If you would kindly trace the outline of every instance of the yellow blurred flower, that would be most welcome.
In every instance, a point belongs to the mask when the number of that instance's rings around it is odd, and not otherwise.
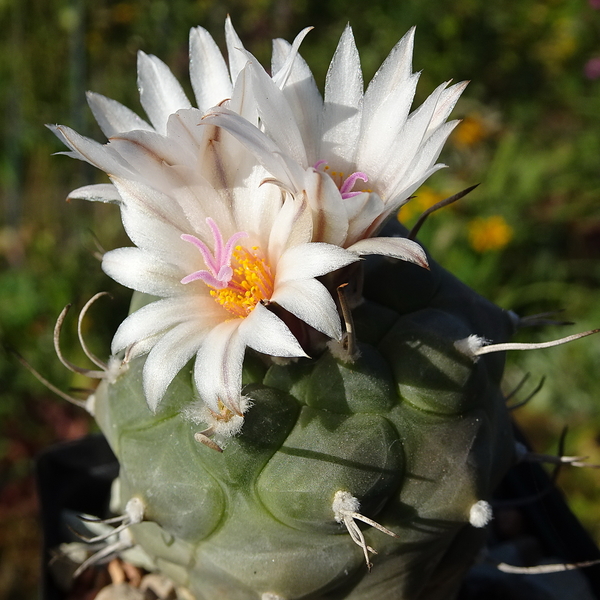
[[[440,201],[452,194],[445,194],[434,190],[427,186],[422,186],[419,190],[414,198],[410,199],[407,203],[402,206],[399,211],[397,216],[399,221],[404,223],[409,221]]]
[[[458,146],[469,147],[474,145],[486,138],[489,134],[489,127],[479,115],[474,114],[464,118],[452,134],[452,141]]]
[[[486,218],[479,217],[474,219],[469,222],[468,227],[469,243],[474,250],[481,253],[489,251],[502,249],[510,242],[513,236],[513,230],[503,217],[499,215],[494,215]]]

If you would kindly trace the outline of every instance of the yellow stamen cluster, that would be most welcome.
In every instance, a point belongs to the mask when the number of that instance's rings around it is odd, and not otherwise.
[[[273,278],[270,268],[266,262],[259,248],[255,246],[250,250],[238,245],[233,252],[231,264],[233,271],[233,276],[226,288],[222,289],[213,289],[210,293],[213,298],[226,309],[237,317],[244,318],[252,311],[258,302],[269,299],[273,293]]]

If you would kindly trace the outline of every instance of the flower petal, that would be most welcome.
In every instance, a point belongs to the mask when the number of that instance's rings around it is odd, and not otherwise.
[[[142,130],[153,131],[153,128],[143,119],[130,109],[118,102],[100,94],[88,91],[86,94],[87,101],[98,124],[105,135],[108,138],[118,133],[134,130]]]
[[[248,64],[245,68],[250,76],[251,92],[254,98],[263,127],[278,147],[300,165],[305,168],[308,166],[304,144],[294,114],[291,110],[283,93],[273,80],[251,54],[248,53]]]
[[[320,158],[320,138],[322,127],[323,100],[310,69],[302,57],[298,54],[293,62],[291,71],[282,90],[289,106],[293,113],[306,150],[307,164],[314,165]],[[292,46],[284,40],[278,39],[273,41],[273,63],[272,72],[276,73],[280,67],[278,65],[283,64],[291,52]]]
[[[169,115],[183,108],[191,108],[191,104],[187,98],[183,89],[166,64],[155,56],[138,51],[138,86],[140,94],[140,101],[150,120],[157,132],[164,135],[166,131],[166,126]]]
[[[223,310],[208,294],[204,296],[187,295],[157,300],[146,305],[131,314],[122,322],[114,336],[111,347],[111,353],[115,354],[137,342],[152,337],[181,323],[188,323],[189,329],[201,329],[204,322],[208,326],[213,326],[222,320]]]
[[[420,74],[415,74],[385,98],[377,98],[375,93],[369,96],[369,105],[366,104],[367,96],[365,96],[365,111],[368,105],[372,113],[363,121],[360,142],[358,146],[356,161],[360,168],[370,175],[370,179],[379,187],[379,173],[391,162],[398,165],[397,156],[391,152],[391,148],[401,134],[410,110],[414,97],[418,80]],[[385,188],[377,190],[382,194],[386,194]]]
[[[317,279],[305,279],[303,280],[292,280],[278,286],[271,300],[284,308],[315,329],[336,340],[340,340],[342,333],[340,320],[335,303],[328,290]]]
[[[68,200],[77,199],[107,203],[115,203],[120,204],[122,200],[116,188],[113,184],[95,184],[91,185],[85,186],[76,189],[69,193]]]
[[[191,328],[188,323],[181,323],[163,335],[149,353],[143,368],[143,384],[146,401],[151,411],[155,413],[169,385],[178,373],[193,356],[201,345],[204,332],[195,328]]]
[[[286,187],[291,190],[297,191],[301,190],[305,171],[300,165],[285,154],[274,141],[249,122],[237,114],[222,107],[215,107],[204,117],[203,122],[223,128],[234,136],[252,152],[267,171]]]
[[[426,268],[428,267],[427,257],[424,250],[418,243],[406,238],[394,237],[377,237],[360,240],[347,249],[361,256],[374,254],[381,255],[412,262]]]
[[[323,134],[322,143],[322,158],[333,159],[336,168],[344,172],[350,172],[353,162],[360,130],[363,90],[363,81],[358,52],[350,26],[346,26],[335,52],[326,76],[324,106]]]
[[[242,367],[245,350],[245,345],[238,331],[243,319],[232,319],[223,322],[216,326],[207,334],[197,355],[194,371],[194,380],[199,394],[204,403],[215,412],[220,413],[219,401],[236,413],[240,411],[240,396],[242,376]]]
[[[197,264],[189,258],[194,255],[187,244],[181,240],[181,234],[189,232],[189,226],[178,204],[164,194],[142,183],[113,178],[115,185],[122,199],[121,212],[122,221],[126,231],[131,240],[141,249],[168,263],[178,264],[183,271],[194,268]]]
[[[122,285],[151,295],[163,297],[180,293],[183,286],[179,280],[188,273],[180,271],[171,265],[161,262],[154,256],[137,248],[119,248],[108,252],[103,255],[102,268],[106,274]]]
[[[217,45],[210,34],[202,27],[191,28],[189,41],[190,51],[190,77],[198,108],[203,113],[209,108],[218,104],[226,98],[230,98],[233,90],[229,73],[224,59]]]
[[[288,196],[282,207],[278,212],[277,216],[273,223],[270,231],[268,251],[269,259],[269,263],[274,263],[283,253],[287,248],[295,246],[299,244],[310,242],[312,235],[312,217],[306,201],[303,196],[294,197]]]
[[[231,75],[231,81],[235,84],[239,74],[245,66],[247,62],[247,58],[245,54],[239,50],[244,50],[244,46],[242,42],[234,28],[229,16],[227,16],[225,24],[225,35],[228,54],[230,75]]]
[[[293,43],[290,47],[289,53],[286,53],[283,62],[279,65],[277,65],[277,69],[272,69],[272,79],[281,90],[286,85],[293,69],[294,64],[298,55],[299,47],[306,36],[314,27],[305,27],[296,37]]]
[[[394,47],[371,81],[364,96],[361,130],[361,139],[359,144],[357,161],[362,169],[374,176],[378,170],[377,166],[384,160],[390,160],[389,148],[406,120],[414,97],[419,74],[412,75],[411,67],[415,28],[413,27]]]
[[[465,90],[469,82],[467,81],[463,81],[451,86],[443,91],[439,99],[433,116],[430,125],[430,132],[444,122],[449,116],[463,91]]]
[[[267,355],[285,357],[303,357],[307,356],[297,340],[282,320],[269,310],[259,303],[255,307],[249,316],[244,319],[239,328],[239,334],[245,345]]]
[[[109,148],[117,152],[143,176],[148,176],[152,177],[153,171],[164,163],[168,165],[177,164],[188,164],[195,167],[194,160],[195,156],[186,150],[188,150],[177,138],[161,135],[153,131],[143,131],[135,130],[116,135],[110,138]]]
[[[359,260],[358,255],[335,245],[323,243],[309,243],[296,246],[285,251],[278,262],[275,280],[275,290],[280,285],[289,281],[318,277],[348,265]]]
[[[414,42],[415,27],[412,27],[393,48],[370,82],[364,97],[364,104],[363,123],[368,125],[378,104],[394,93],[397,88],[403,86],[412,75],[412,58]]]
[[[306,197],[313,214],[313,241],[342,245],[345,241],[349,226],[347,213],[338,188],[330,176],[311,168],[305,172],[303,187],[306,193]]]
[[[395,189],[400,181],[409,174],[409,168],[415,155],[419,152],[420,147],[424,141],[439,98],[447,84],[445,83],[438,86],[419,108],[412,112],[390,151],[395,160],[387,162],[381,172],[381,176],[385,179],[388,189]]]
[[[371,225],[385,209],[385,205],[377,193],[362,193],[344,200],[344,206],[346,210],[349,226],[346,238],[345,245],[347,247],[365,236]]]
[[[72,150],[71,156],[80,160],[87,162],[111,175],[131,176],[132,172],[125,160],[120,157],[107,145],[103,145],[86,137],[82,136],[67,126],[61,125],[46,125],[62,142]]]

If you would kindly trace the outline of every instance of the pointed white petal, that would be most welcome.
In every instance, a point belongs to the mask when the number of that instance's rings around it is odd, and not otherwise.
[[[340,340],[342,333],[340,320],[335,303],[328,290],[317,279],[304,279],[302,280],[292,280],[278,286],[271,300],[275,302],[317,330],[332,338]]]
[[[289,281],[318,277],[341,268],[359,260],[356,254],[334,245],[322,243],[310,243],[299,245],[289,249],[282,255],[278,263],[275,281],[275,290],[280,285]]]
[[[396,211],[426,180],[439,170],[446,167],[444,164],[438,163],[426,170],[417,173],[413,173],[411,179],[400,180],[396,183],[396,187],[391,188],[391,198],[386,204],[386,210],[381,216],[380,221],[385,220],[385,218]]]
[[[386,97],[374,98],[375,94],[371,95],[369,99],[370,115],[363,117],[361,137],[358,147],[356,162],[368,175],[377,184],[382,167],[395,159],[391,152],[391,148],[399,137],[406,122],[414,97],[418,80],[420,74],[415,74],[410,77]],[[365,110],[367,105],[365,96]]]
[[[415,28],[413,27],[394,47],[371,81],[364,96],[362,123],[357,162],[361,167],[375,178],[378,172],[378,164],[389,159],[389,147],[400,131],[408,115],[414,96],[419,74],[412,75],[411,67]]]
[[[272,40],[271,72],[274,77],[279,72],[285,63],[286,59],[289,55],[291,50],[291,44],[282,38],[276,38]]]
[[[113,184],[95,184],[78,188],[69,193],[68,200],[77,199],[107,203],[115,203],[120,204],[122,200],[116,188]]]
[[[465,80],[464,82],[460,82],[444,90],[439,99],[433,116],[430,125],[429,130],[432,131],[447,119],[456,104],[462,93],[466,88],[469,82]]]
[[[187,150],[190,148],[190,140],[184,139],[187,143],[187,147],[176,138],[166,137],[155,132],[145,131],[131,131],[115,135],[110,139],[109,147],[118,153],[141,174],[142,178],[152,177],[153,173],[152,169],[156,169],[157,165],[187,165],[195,168],[197,156]],[[197,123],[201,120],[198,115]]]
[[[306,201],[303,195],[295,197],[288,195],[284,203],[272,225],[270,232],[268,250],[269,262],[274,264],[287,248],[311,241],[312,235],[312,217]]]
[[[297,35],[284,62],[279,69],[272,71],[273,82],[281,89],[285,86],[291,74],[301,44],[305,37],[314,27],[306,27]]]
[[[231,319],[221,323],[210,331],[206,336],[198,353],[194,370],[194,380],[199,394],[204,403],[215,412],[220,412],[219,400],[233,411],[239,411],[241,383],[242,379],[242,367],[245,350],[245,345],[238,332],[243,319]]]
[[[69,127],[61,125],[46,125],[58,138],[75,153],[71,156],[90,163],[110,175],[119,175],[126,176],[131,175],[131,171],[126,162],[113,152],[109,146],[100,144],[95,141],[80,135]]]
[[[247,63],[247,56],[239,50],[244,50],[244,46],[242,42],[234,28],[229,16],[227,16],[225,24],[225,35],[228,54],[230,75],[231,75],[231,81],[235,84],[237,78],[240,72]]]
[[[352,245],[348,250],[362,256],[375,254],[386,256],[411,262],[423,267],[428,267],[427,257],[422,247],[417,243],[411,240],[405,238],[389,237],[376,237],[361,240]]]
[[[441,125],[432,133],[414,158],[408,170],[409,178],[405,181],[406,186],[411,185],[414,180],[420,177],[423,172],[427,171],[432,167],[439,156],[447,139],[454,129],[459,123],[459,121],[452,121]]]
[[[163,335],[149,353],[143,368],[143,385],[146,401],[152,413],[156,411],[169,385],[179,372],[198,350],[202,342],[204,332],[196,330],[190,323],[181,323]]]
[[[346,247],[365,236],[365,234],[371,225],[384,210],[385,206],[379,195],[372,193],[364,193],[344,200],[344,205],[346,209],[349,226],[345,243]]]
[[[308,167],[306,154],[302,137],[298,128],[295,117],[283,93],[252,55],[248,54],[248,65],[244,68],[249,71],[251,91],[254,97],[263,129],[279,147],[283,151],[304,168]]]
[[[160,262],[153,256],[137,248],[120,248],[105,253],[102,262],[102,268],[106,274],[122,285],[155,296],[170,296],[181,292],[183,287],[180,280],[189,273],[182,272],[171,265]]]
[[[119,327],[112,341],[111,353],[115,354],[133,344],[154,336],[180,323],[188,323],[192,328],[202,329],[201,324],[205,323],[204,327],[215,326],[223,318],[223,310],[207,292],[206,296],[193,294],[161,299],[146,305],[126,318]]]
[[[250,314],[240,323],[239,334],[245,345],[270,356],[291,357],[307,357],[305,353],[295,337],[281,319],[259,303]]]
[[[322,120],[323,116],[323,101],[311,71],[307,64],[301,56],[297,55],[293,63],[291,71],[286,83],[283,87],[282,91],[293,113],[305,147],[308,165],[313,165],[320,161]],[[290,44],[284,40],[278,39],[273,41],[273,73],[277,72],[279,63],[283,63],[290,54],[292,48]]]
[[[339,190],[332,179],[327,175],[311,168],[305,172],[303,188],[306,192],[306,197],[313,215],[313,241],[325,242],[342,246],[346,238],[349,224],[346,210]]]
[[[166,64],[155,56],[138,51],[138,86],[140,94],[140,101],[150,120],[157,132],[164,135],[166,131],[166,126],[169,115],[183,108],[191,108],[191,105],[179,83]]]
[[[398,188],[400,191],[393,195],[385,205],[385,209],[373,223],[369,229],[369,235],[374,235],[379,232],[391,215],[397,212],[398,208],[403,205],[422,184],[437,171],[447,166],[439,163],[429,169],[423,172],[406,187],[402,184],[406,182],[401,182]]]
[[[347,26],[341,38],[332,60],[326,77],[325,90],[322,152],[323,158],[331,159],[335,158],[334,167],[346,173],[354,161],[356,146],[360,130],[363,90],[363,82],[359,55],[354,40],[351,28]]]
[[[423,104],[410,115],[390,151],[391,160],[387,161],[381,168],[380,175],[384,182],[385,189],[378,190],[382,196],[386,198],[390,195],[386,190],[395,189],[399,181],[410,175],[408,170],[415,155],[424,141],[426,133],[432,118],[438,100],[446,85],[445,83],[437,87]]]
[[[245,231],[254,235],[262,249],[267,251],[269,238],[273,229],[273,225],[283,204],[283,194],[278,186],[263,184],[266,174],[262,168],[257,167],[257,172],[247,179],[248,186],[233,189],[233,207],[235,231]]]
[[[198,108],[203,112],[209,108],[218,104],[226,98],[230,98],[233,90],[229,73],[224,59],[217,45],[207,31],[202,26],[190,29],[190,77]]]
[[[182,109],[170,115],[167,122],[167,137],[181,147],[181,158],[179,164],[187,164],[193,168],[197,168],[197,163],[203,152],[206,142],[204,128],[200,127],[203,114],[200,110],[194,108],[190,109]]]
[[[264,168],[276,178],[279,182],[292,191],[301,191],[305,170],[284,153],[274,141],[249,122],[240,116],[222,107],[216,107],[204,117],[203,122],[210,125],[216,125],[224,129],[233,135],[249,150],[253,153]]]
[[[364,96],[364,109],[363,120],[369,121],[374,111],[377,107],[377,102],[385,99],[408,80],[412,73],[412,58],[414,42],[415,27],[412,27],[394,47],[371,81]]]
[[[106,97],[100,94],[88,91],[86,94],[87,101],[98,124],[105,135],[108,138],[118,133],[134,130],[144,130],[153,131],[153,128],[143,119],[127,107],[116,101]]]
[[[174,200],[150,187],[138,182],[113,178],[115,185],[123,201],[121,207],[121,215],[124,227],[130,239],[141,249],[154,255],[154,257],[167,263],[177,264],[180,270],[187,271],[182,277],[196,269],[196,265],[194,252],[190,245],[181,239],[181,233],[193,233],[179,206]]]

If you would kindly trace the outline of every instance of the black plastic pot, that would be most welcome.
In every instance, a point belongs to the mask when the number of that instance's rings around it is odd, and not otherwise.
[[[86,514],[102,516],[107,514],[112,481],[117,477],[119,470],[118,462],[102,434],[94,434],[76,441],[64,443],[50,447],[37,458],[36,465],[36,474],[43,534],[41,600],[64,600],[64,594],[56,585],[47,566],[51,558],[51,550],[66,541],[71,541],[73,536],[67,529],[61,516],[62,511],[67,509]]]

